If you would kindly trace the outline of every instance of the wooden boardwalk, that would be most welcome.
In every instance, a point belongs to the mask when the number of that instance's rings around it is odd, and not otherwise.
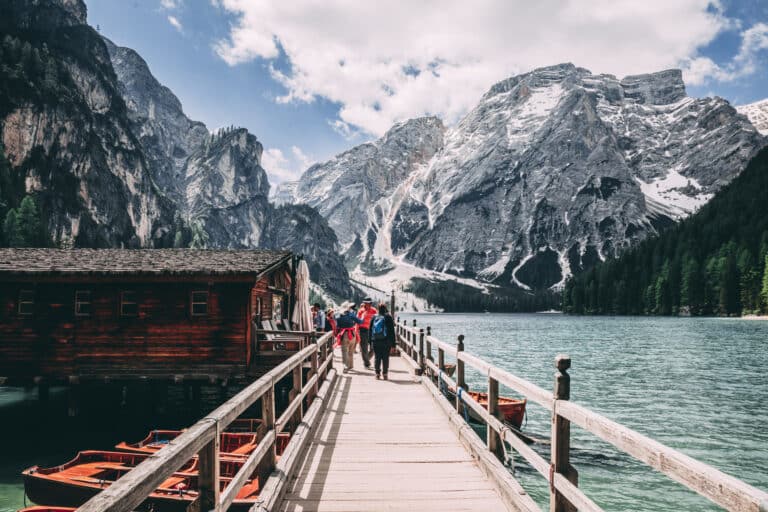
[[[326,410],[310,443],[305,460],[288,486],[281,510],[294,512],[321,511],[479,511],[488,512],[506,509],[496,491],[461,443],[441,409],[399,356],[391,358],[390,381],[376,381],[372,371],[361,369],[360,356],[356,354],[357,371],[340,375]],[[341,369],[341,361],[337,360],[336,367]]]

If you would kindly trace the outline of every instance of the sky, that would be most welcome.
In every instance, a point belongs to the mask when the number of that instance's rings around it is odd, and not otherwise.
[[[565,62],[618,77],[675,68],[682,68],[689,95],[699,97],[717,94],[738,105],[768,98],[768,0],[419,0],[289,0],[87,0],[89,23],[117,44],[135,49],[147,62],[153,74],[179,97],[189,118],[204,122],[210,130],[232,125],[246,127],[264,144],[263,164],[273,184],[295,179],[314,162],[324,161],[354,145],[382,136],[394,123],[424,115],[438,115],[449,125],[456,123],[495,82],[533,69]]]

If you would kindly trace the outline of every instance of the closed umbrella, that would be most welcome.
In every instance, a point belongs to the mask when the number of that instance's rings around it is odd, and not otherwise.
[[[300,331],[311,331],[314,329],[313,324],[309,301],[309,288],[310,280],[308,267],[306,261],[302,260],[298,263],[296,275],[296,304],[294,309],[292,321]]]

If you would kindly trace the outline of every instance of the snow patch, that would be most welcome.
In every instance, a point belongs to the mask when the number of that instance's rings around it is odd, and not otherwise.
[[[685,217],[696,211],[711,198],[713,194],[700,193],[693,196],[683,193],[681,189],[690,188],[698,190],[702,189],[701,185],[694,179],[683,176],[677,170],[673,169],[668,172],[667,176],[647,183],[637,177],[635,179],[647,199],[649,210],[665,214],[677,220]]]

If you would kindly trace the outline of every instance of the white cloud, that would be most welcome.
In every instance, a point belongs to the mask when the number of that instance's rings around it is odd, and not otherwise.
[[[183,4],[182,0],[160,0],[161,8],[168,10],[172,10],[178,8]]]
[[[266,171],[272,185],[288,181],[294,181],[298,179],[304,171],[312,165],[315,161],[304,153],[298,146],[292,146],[289,154],[287,155],[281,150],[277,148],[268,148],[262,153],[261,165]]]
[[[728,82],[754,73],[758,68],[762,50],[768,49],[768,23],[758,23],[740,33],[742,41],[738,52],[731,62],[721,66],[708,57],[697,57],[687,60],[683,65],[685,82],[690,84],[699,85],[713,81],[720,82]]]
[[[169,15],[167,18],[170,24],[180,32],[184,31],[183,30],[183,27],[181,23],[176,16]]]
[[[511,75],[538,67],[569,61],[598,73],[622,75],[648,72],[693,63],[698,74],[717,72],[708,62],[695,61],[698,49],[708,44],[720,31],[733,29],[739,25],[723,16],[718,3],[705,0],[543,0],[535,2],[443,0],[391,0],[384,8],[380,2],[351,2],[344,0],[274,2],[270,0],[216,0],[218,5],[237,17],[228,38],[217,42],[214,49],[230,66],[259,58],[274,62],[284,50],[291,69],[282,73],[272,68],[273,77],[288,89],[283,101],[312,101],[319,96],[340,104],[338,130],[354,126],[379,136],[397,121],[428,113],[440,115],[450,124],[467,111],[492,84]]]

